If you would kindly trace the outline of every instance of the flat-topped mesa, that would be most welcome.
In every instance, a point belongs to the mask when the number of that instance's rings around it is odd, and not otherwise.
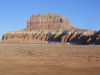
[[[59,15],[53,14],[48,14],[46,15],[40,14],[36,15],[33,15],[27,22],[27,28],[23,29],[26,30],[49,30],[47,29],[51,30],[60,29],[60,30],[69,29],[76,29],[74,27],[70,25],[69,20],[70,19],[66,19]]]
[[[81,45],[85,45],[89,44],[94,43],[97,45],[99,45],[100,43],[100,31],[97,32],[97,31],[88,30],[80,29],[74,27],[70,25],[69,20],[70,19],[66,19],[59,15],[54,14],[42,15],[44,14],[40,14],[36,15],[33,15],[27,22],[27,27],[24,29],[20,31],[14,32],[10,32],[3,35],[2,40],[3,42],[18,43],[44,43],[48,41],[59,42],[63,43],[74,42]]]

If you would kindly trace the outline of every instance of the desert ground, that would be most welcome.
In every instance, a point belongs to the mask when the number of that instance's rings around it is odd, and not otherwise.
[[[0,44],[0,75],[100,75],[100,46],[98,45],[71,45],[53,44]]]

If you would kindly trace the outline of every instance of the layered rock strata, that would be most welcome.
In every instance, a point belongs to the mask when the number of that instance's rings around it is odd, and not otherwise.
[[[36,15],[33,15],[27,22],[27,27],[23,30],[54,30],[58,29],[62,30],[67,29],[76,29],[72,26],[71,26],[69,22],[70,22],[69,19],[66,19],[59,15],[53,14],[48,14],[46,15],[40,14]]]
[[[24,29],[20,31],[14,32],[10,32],[3,35],[2,40],[2,41],[17,43],[44,43],[50,41],[65,43],[70,42],[76,42],[76,43],[81,45],[85,45],[89,44],[94,43],[97,45],[99,45],[100,43],[100,31],[96,32],[98,31],[86,30],[84,30],[76,28],[70,25],[69,19],[66,19],[59,15],[54,14],[42,15],[44,14],[41,14],[37,15],[33,15],[27,22],[27,27]]]
[[[64,43],[71,42],[76,42],[78,44],[83,45],[87,45],[92,43],[96,43],[94,44],[99,45],[100,43],[100,32],[98,31],[99,32],[88,30],[33,30],[31,31],[27,31],[13,32],[8,33],[4,35],[3,36],[2,40],[7,41],[21,41],[22,42],[27,41],[28,42],[29,40],[30,43],[34,43],[34,40],[40,41],[45,43],[47,41],[51,41]]]

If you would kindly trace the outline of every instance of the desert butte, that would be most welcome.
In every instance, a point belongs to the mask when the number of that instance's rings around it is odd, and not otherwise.
[[[2,39],[2,43],[18,43],[16,44],[23,43],[27,43],[25,44],[31,43],[29,44],[36,43],[46,43],[44,42],[49,43],[50,41],[54,42],[67,43],[76,43],[78,45],[88,45],[92,44],[96,45],[100,45],[100,31],[96,31],[84,29],[77,28],[72,26],[70,23],[69,19],[67,19],[61,16],[62,15],[52,14],[40,14],[36,15],[33,15],[28,19],[26,28],[22,29],[21,31],[17,31],[9,32],[3,35]]]
[[[100,45],[99,47],[100,41],[100,31],[85,30],[77,28],[74,27],[70,25],[69,20],[62,17],[62,16],[54,14],[42,15],[44,14],[41,14],[37,15],[33,15],[27,22],[27,27],[24,29],[20,31],[9,32],[3,35],[2,40],[0,43],[0,75],[100,75]],[[76,45],[68,45],[69,42],[74,43],[78,44]],[[49,43],[47,42],[57,42],[57,43]],[[88,45],[92,43],[96,45]],[[57,44],[58,42],[60,43],[58,44]]]

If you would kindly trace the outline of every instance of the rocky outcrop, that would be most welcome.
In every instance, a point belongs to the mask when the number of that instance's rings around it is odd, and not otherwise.
[[[3,36],[2,40],[10,41],[14,40],[12,41],[23,41],[21,42],[26,41],[30,41],[30,43],[34,43],[34,40],[36,40],[40,41],[44,43],[47,41],[51,41],[64,43],[71,42],[75,42],[80,45],[89,45],[87,44],[96,43],[94,44],[99,45],[100,43],[100,33],[94,31],[86,30],[44,30],[46,31],[42,30],[40,31],[38,30],[35,30],[31,31],[27,31],[13,32],[8,33],[4,35]]]
[[[100,45],[100,31],[98,31],[95,35],[95,43],[96,45]]]
[[[42,15],[44,14],[40,14],[36,15],[33,15],[27,22],[27,28],[23,29],[26,30],[54,30],[58,29],[62,30],[67,29],[76,29],[74,27],[70,25],[69,20],[70,19],[66,19],[59,15],[54,14]]]
[[[92,43],[96,43],[94,44],[99,45],[100,43],[100,31],[96,32],[98,31],[87,30],[79,29],[74,27],[70,25],[69,20],[62,17],[62,16],[54,14],[42,15],[44,14],[41,14],[37,15],[33,15],[27,22],[27,27],[24,29],[20,31],[14,32],[10,32],[3,35],[2,40],[3,41],[18,43],[44,43],[50,41],[65,43],[70,42],[74,42],[78,44],[79,45],[87,45]]]

